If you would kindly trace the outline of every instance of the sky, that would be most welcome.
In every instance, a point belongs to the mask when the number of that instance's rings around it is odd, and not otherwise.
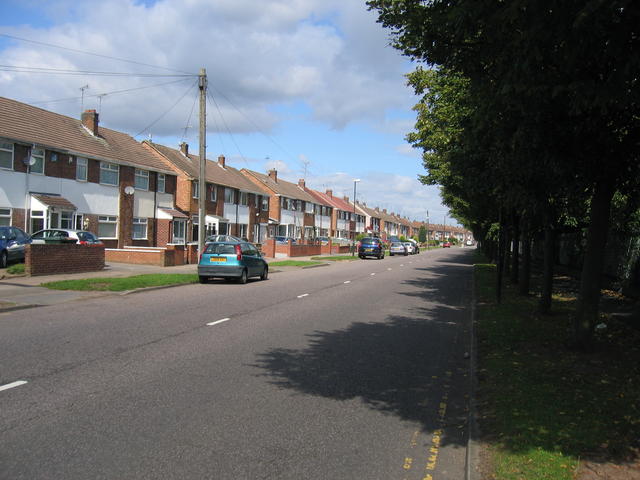
[[[376,14],[368,11],[363,0],[0,0],[0,95],[76,118],[86,109],[97,109],[103,126],[176,148],[183,141],[189,144],[191,152],[198,153],[198,97],[197,74],[204,67],[208,82],[207,115],[207,157],[214,160],[222,153],[231,166],[264,172],[275,167],[280,178],[294,182],[303,177],[310,188],[353,197],[354,182],[357,178],[356,199],[418,220],[453,223],[441,202],[438,187],[421,185],[417,176],[425,173],[419,152],[403,140],[416,121],[412,107],[419,99],[407,85],[405,75],[416,66],[389,45],[389,33],[376,22]]]

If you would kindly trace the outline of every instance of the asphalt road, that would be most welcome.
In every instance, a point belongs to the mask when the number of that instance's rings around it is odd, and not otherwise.
[[[217,282],[103,298],[0,314],[0,479],[408,479],[463,479],[467,437],[468,363],[472,267],[472,249],[443,249],[414,256],[341,263],[327,267],[274,274],[265,282],[254,280],[245,285]],[[20,380],[28,383],[3,390]]]

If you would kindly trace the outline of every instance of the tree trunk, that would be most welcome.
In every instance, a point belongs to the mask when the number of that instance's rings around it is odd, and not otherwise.
[[[529,295],[530,288],[531,266],[531,231],[530,233],[527,219],[525,218],[523,222],[522,235],[522,266],[519,278],[519,293],[522,295]]]
[[[512,249],[511,266],[510,277],[510,281],[512,285],[518,285],[519,269],[519,260],[520,238],[520,220],[518,216],[514,214],[513,219],[513,230]]]
[[[599,318],[599,306],[601,277],[604,261],[607,236],[609,227],[611,203],[614,192],[613,182],[606,180],[601,180],[596,184],[594,193],[591,202],[591,216],[587,236],[587,243],[581,276],[580,288],[577,308],[572,327],[572,345],[584,351],[590,351],[593,347],[593,330]]]
[[[553,283],[553,273],[555,257],[555,231],[551,222],[546,223],[544,235],[544,258],[543,273],[541,295],[538,308],[539,312],[545,314],[549,313],[551,309],[551,302]]]
[[[504,232],[503,251],[503,269],[504,275],[510,275],[511,258],[510,254],[511,240],[511,230],[506,224],[502,227]]]
[[[496,300],[499,305],[501,302],[502,286],[503,270],[504,266],[505,234],[505,229],[503,223],[500,224],[499,235],[497,261],[497,273],[496,278],[497,282],[496,291]]]

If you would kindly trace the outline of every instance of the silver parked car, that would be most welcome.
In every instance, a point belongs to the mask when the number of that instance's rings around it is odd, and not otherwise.
[[[391,257],[392,256],[396,254],[401,255],[408,255],[408,250],[405,244],[401,242],[391,242],[389,249],[389,253]]]

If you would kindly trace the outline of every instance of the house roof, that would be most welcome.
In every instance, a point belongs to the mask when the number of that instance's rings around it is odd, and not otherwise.
[[[301,200],[313,203],[318,203],[317,199],[312,196],[304,189],[297,184],[280,179],[277,179],[277,183],[268,175],[242,168],[241,172],[245,174],[249,178],[253,178],[256,183],[274,193],[286,197],[294,199]]]
[[[94,136],[79,120],[0,96],[0,136],[9,140],[27,145],[35,144],[50,150],[126,165],[158,171],[171,174],[173,173],[158,156],[146,149],[131,136],[102,126],[98,126],[98,136]]]
[[[380,219],[382,218],[379,211],[368,207],[365,205],[357,202],[356,204],[358,209],[360,209],[362,212],[371,217]]]
[[[374,210],[377,214],[378,218],[379,218],[384,221],[392,223],[398,223],[398,219],[395,217],[381,210],[377,209]]]
[[[265,193],[243,175],[236,169],[225,163],[224,167],[218,162],[208,160],[206,166],[206,181],[218,185],[239,189],[243,191],[265,195]],[[189,154],[186,156],[179,150],[168,147],[148,141],[142,143],[149,149],[153,149],[165,158],[169,163],[192,179],[198,178],[200,166],[199,161],[200,156]]]
[[[36,198],[39,201],[44,205],[55,207],[60,207],[75,210],[78,208],[75,205],[65,198],[61,196],[46,194],[32,194],[32,197]]]
[[[320,200],[324,203],[331,206],[336,209],[349,212],[353,212],[353,205],[346,202],[341,198],[330,195],[329,194],[313,190],[313,194]]]

